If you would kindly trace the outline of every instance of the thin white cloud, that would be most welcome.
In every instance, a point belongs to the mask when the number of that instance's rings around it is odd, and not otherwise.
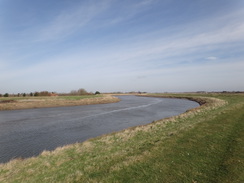
[[[153,39],[142,41],[134,43],[132,42],[130,46],[122,52],[117,52],[113,49],[110,51],[116,54],[112,54],[116,58],[112,59],[120,62],[127,60],[131,62],[136,59],[139,63],[142,59],[159,57],[162,59],[167,58],[173,56],[180,55],[193,52],[196,52],[200,50],[204,51],[202,47],[207,46],[209,50],[216,48],[220,48],[220,44],[222,48],[222,46],[230,44],[237,41],[244,41],[244,34],[236,34],[242,31],[243,25],[238,26],[240,27],[236,27],[235,31],[234,31],[228,27],[223,28],[220,30],[215,30],[211,32],[207,32],[203,34],[202,33],[190,36],[187,37],[183,32],[180,37],[175,39],[169,38],[159,38],[157,37]],[[212,56],[207,59],[217,59],[217,57],[213,58]]]
[[[104,22],[99,22],[100,25],[98,26],[104,27],[113,25],[111,26],[113,26],[117,24],[130,21],[132,19],[139,14],[145,12],[143,11],[147,11],[150,6],[155,4],[159,2],[159,1],[157,0],[144,0],[140,1],[128,1],[130,2],[129,5],[125,2],[124,1],[120,1],[120,5],[122,6],[117,7],[117,5],[116,5],[118,1],[111,1],[110,8],[111,8],[109,11],[113,12],[110,17],[107,18],[106,17]],[[118,9],[118,11],[113,11],[114,7],[116,9]],[[164,2],[160,2],[161,3],[166,3]]]
[[[143,6],[147,6],[153,3],[154,2],[156,1],[154,0],[143,0],[141,1],[137,4],[135,5],[138,7]]]
[[[45,26],[39,31],[39,35],[37,39],[37,41],[45,41],[63,38],[72,34],[79,30],[88,24],[95,17],[100,13],[104,11],[109,5],[109,1],[102,1],[104,2],[92,3],[83,4],[81,3],[76,6],[62,12],[55,17]]]
[[[219,57],[211,56],[210,57],[206,57],[207,60],[217,60],[218,58]]]
[[[65,56],[62,55],[52,58],[30,67],[28,67],[20,71],[21,73],[14,71],[14,75],[26,75],[40,71],[41,74],[43,69],[44,70],[51,73],[53,70],[57,69],[64,73],[78,67],[84,68],[88,67],[89,69],[94,70],[92,68],[96,67],[100,69],[106,69],[110,68],[114,71],[114,67],[120,66],[122,68],[127,68],[140,67],[142,65],[148,66],[147,62],[151,60],[158,59],[162,60],[162,64],[165,65],[176,62],[180,62],[183,60],[175,60],[170,57],[174,57],[182,55],[187,53],[196,52],[202,49],[202,46],[215,47],[221,44],[228,44],[233,42],[237,40],[244,40],[244,36],[242,34],[236,35],[235,32],[241,32],[243,26],[241,24],[234,32],[228,27],[222,28],[220,34],[217,30],[212,32],[207,32],[204,34],[197,35],[185,38],[184,33],[181,33],[181,38],[176,39],[166,38],[159,39],[156,36],[154,39],[146,40],[141,39],[139,42],[134,43],[131,40],[131,44],[126,46],[121,44],[121,47],[116,46],[113,48],[114,45],[109,45],[109,47],[101,48],[101,53],[92,54],[93,50],[86,54],[82,53],[77,49],[77,53],[71,53]],[[215,60],[218,58],[214,56],[209,56],[205,59],[211,60]]]

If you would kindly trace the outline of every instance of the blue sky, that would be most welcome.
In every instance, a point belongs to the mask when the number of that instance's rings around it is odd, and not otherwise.
[[[244,0],[186,0],[182,1],[174,0],[52,0],[0,0],[0,93],[16,93],[42,91],[68,92],[75,89],[83,88],[89,91],[113,92],[120,91],[173,92],[198,91],[244,91]]]

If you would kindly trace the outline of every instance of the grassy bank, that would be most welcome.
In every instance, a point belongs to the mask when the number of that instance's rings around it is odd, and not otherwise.
[[[33,97],[35,96],[21,97],[0,97],[0,102],[3,103],[8,103],[8,101],[12,102],[25,101],[38,101],[43,100],[47,101],[60,100],[78,100],[88,98],[94,98],[103,96],[101,95],[81,95],[79,96],[41,96]]]
[[[52,107],[71,106],[83,105],[96,104],[101,104],[108,103],[117,102],[120,100],[119,99],[110,95],[82,95],[80,96],[58,96],[52,97],[48,96],[44,97],[1,97],[0,100],[0,110],[12,110],[21,109],[40,108]]]
[[[123,131],[88,140],[83,143],[79,143],[59,148],[52,152],[45,151],[39,157],[22,160],[14,160],[6,164],[0,165],[0,182],[127,182],[205,182],[244,182],[244,95],[240,94],[208,94],[200,96],[195,94],[189,94],[187,95],[175,95],[172,97],[186,97],[191,100],[195,100],[203,104],[202,106],[175,117],[157,121],[147,125],[127,129]],[[157,95],[158,98],[163,95]]]

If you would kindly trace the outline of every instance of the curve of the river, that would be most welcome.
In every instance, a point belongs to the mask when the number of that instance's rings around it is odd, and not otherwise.
[[[57,147],[77,142],[82,142],[90,138],[104,134],[124,129],[129,127],[146,124],[156,120],[180,114],[191,108],[199,107],[199,104],[192,101],[180,99],[159,98],[128,96],[118,96],[122,100],[117,103],[81,106],[50,108],[30,109],[26,110],[4,111],[0,111],[0,163],[6,162],[14,158],[20,157],[24,158],[38,155],[44,150],[53,150]]]

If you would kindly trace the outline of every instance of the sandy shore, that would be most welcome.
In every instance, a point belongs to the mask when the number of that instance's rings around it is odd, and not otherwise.
[[[90,98],[86,98],[78,100],[73,100],[61,99],[58,97],[35,98],[29,98],[21,100],[12,100],[5,102],[1,102],[0,105],[0,110],[13,110],[22,109],[41,108],[53,107],[70,106],[86,105],[97,104],[113,103],[121,101],[119,99],[113,96],[109,95],[104,95],[100,97]]]

